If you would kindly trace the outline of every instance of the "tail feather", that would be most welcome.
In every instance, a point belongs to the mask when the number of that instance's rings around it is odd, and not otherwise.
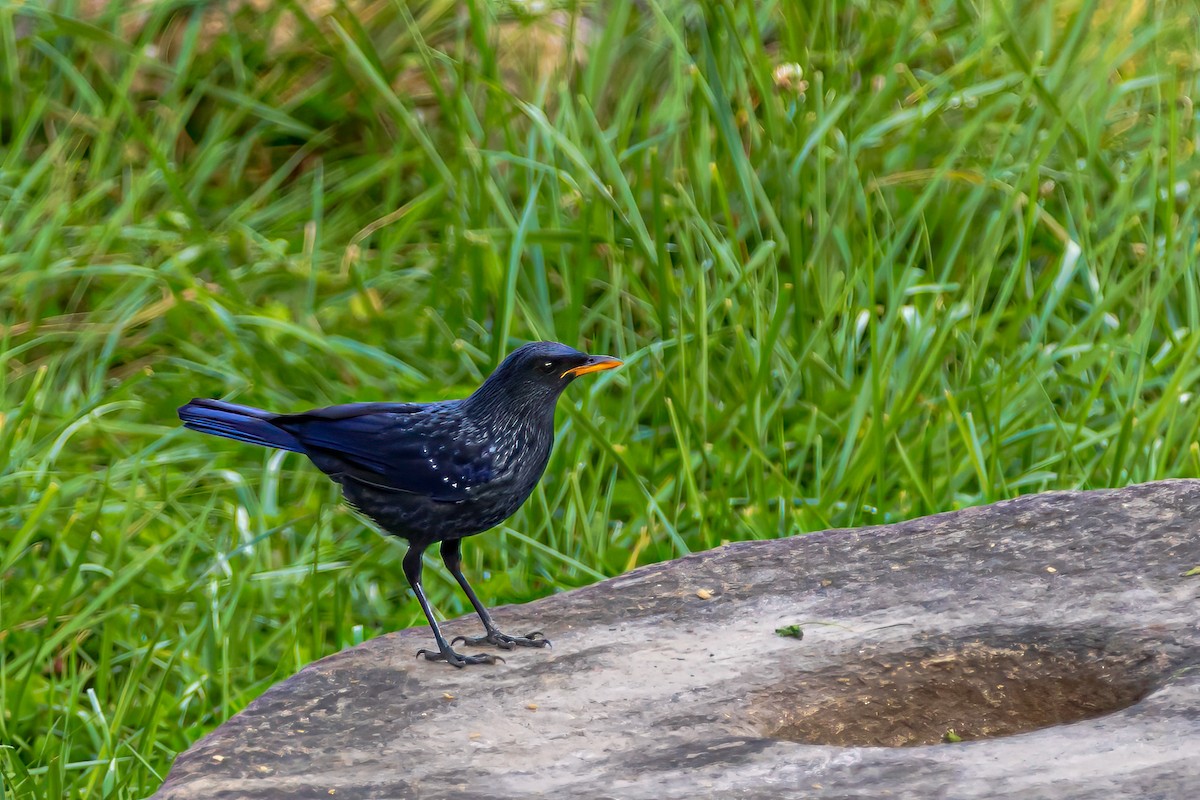
[[[277,415],[257,408],[210,399],[196,398],[178,409],[179,416],[186,428],[243,442],[301,453],[305,453],[305,449],[299,440],[286,431],[274,425],[272,421]]]

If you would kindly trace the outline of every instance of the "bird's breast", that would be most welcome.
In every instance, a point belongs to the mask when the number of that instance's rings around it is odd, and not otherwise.
[[[538,426],[535,419],[518,420],[509,425],[485,428],[477,426],[467,427],[451,440],[439,442],[422,455],[437,463],[449,485],[456,490],[462,489],[463,499],[456,502],[441,501],[422,495],[383,491],[375,487],[343,482],[344,494],[349,502],[388,532],[414,541],[464,537],[488,530],[514,514],[527,499],[544,473],[553,446],[553,424]]]

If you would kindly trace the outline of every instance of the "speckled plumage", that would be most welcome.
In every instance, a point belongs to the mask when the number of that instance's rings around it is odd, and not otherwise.
[[[530,415],[481,413],[469,403],[458,400],[425,405],[412,405],[373,412],[357,420],[360,425],[376,429],[380,452],[371,455],[392,465],[391,474],[401,462],[407,470],[388,483],[379,481],[380,472],[365,472],[341,453],[309,452],[314,463],[342,485],[347,502],[374,521],[384,530],[413,542],[431,542],[469,536],[486,531],[513,514],[524,503],[543,474],[553,446],[553,404]],[[286,431],[290,421],[280,421]]]
[[[333,406],[295,414],[278,414],[215,400],[195,399],[178,410],[185,427],[246,442],[303,453],[342,488],[347,501],[388,533],[407,539],[411,546],[404,566],[438,639],[441,659],[470,663],[490,657],[460,657],[445,644],[420,589],[420,553],[430,545],[441,541],[443,559],[472,601],[489,631],[488,643],[527,644],[540,640],[516,639],[499,634],[459,571],[458,540],[489,529],[513,514],[524,503],[543,474],[553,447],[555,401],[577,375],[618,366],[621,362],[605,356],[590,356],[554,342],[536,342],[519,348],[467,399],[430,403],[362,403]]]

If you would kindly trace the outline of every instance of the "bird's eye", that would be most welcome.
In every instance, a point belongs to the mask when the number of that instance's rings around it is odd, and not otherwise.
[[[539,365],[539,369],[543,372],[548,373],[554,371],[554,363],[551,361],[544,361]]]

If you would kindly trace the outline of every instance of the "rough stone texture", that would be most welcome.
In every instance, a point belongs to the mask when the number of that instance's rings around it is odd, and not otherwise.
[[[177,760],[158,798],[496,798],[526,796],[601,798],[1106,798],[1195,797],[1200,777],[1200,580],[1183,574],[1200,564],[1200,481],[1170,481],[1113,491],[1045,494],[888,526],[735,544],[640,570],[590,587],[495,613],[502,630],[545,630],[555,649],[513,651],[506,665],[459,670],[413,658],[431,639],[424,627],[386,635],[318,662],[272,689]],[[477,620],[468,617],[446,625],[450,634],[475,633]],[[798,623],[804,638],[777,636],[775,628]],[[973,741],[938,743],[949,729]]]

